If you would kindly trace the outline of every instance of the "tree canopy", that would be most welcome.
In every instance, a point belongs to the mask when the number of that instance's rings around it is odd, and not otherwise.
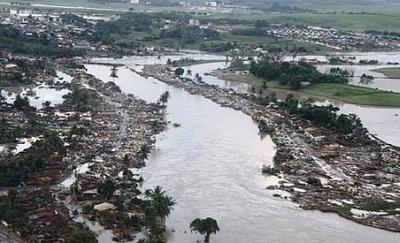
[[[217,222],[215,219],[208,217],[204,219],[197,218],[190,223],[190,227],[191,231],[196,231],[205,236],[205,242],[209,242],[210,237],[211,233],[214,233],[215,234],[220,230]]]

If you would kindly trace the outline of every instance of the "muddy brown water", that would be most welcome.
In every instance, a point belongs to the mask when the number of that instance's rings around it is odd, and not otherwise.
[[[176,128],[171,126],[157,138],[156,147],[149,157],[147,166],[141,171],[145,180],[143,188],[149,188],[160,184],[177,203],[167,221],[169,232],[169,242],[187,243],[203,239],[199,235],[190,233],[189,224],[196,217],[212,217],[217,219],[221,230],[218,234],[211,236],[211,242],[261,242],[398,242],[400,234],[363,226],[335,215],[316,211],[304,211],[289,201],[272,197],[273,192],[266,190],[267,180],[261,173],[261,165],[271,163],[276,148],[269,137],[260,138],[257,127],[248,116],[238,111],[221,107],[216,103],[197,95],[192,95],[182,90],[171,87],[153,78],[144,78],[125,68],[120,68],[118,72],[119,77],[114,79],[110,78],[110,68],[99,65],[87,65],[88,72],[105,81],[114,81],[120,86],[123,92],[130,93],[149,101],[156,101],[163,92],[168,90],[171,95],[167,110],[167,119],[173,123],[178,123],[182,125]],[[157,62],[158,59],[150,57],[132,58],[127,57],[121,61],[131,67],[141,69],[139,64]]]

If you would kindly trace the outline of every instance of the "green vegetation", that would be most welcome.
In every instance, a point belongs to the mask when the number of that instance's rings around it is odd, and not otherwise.
[[[24,237],[29,231],[30,226],[28,222],[29,222],[26,214],[21,208],[15,205],[16,203],[17,191],[13,188],[8,191],[8,195],[0,197],[0,219],[5,221],[9,224],[14,226],[18,226],[19,230]]]
[[[209,242],[211,233],[213,233],[215,234],[220,230],[217,221],[214,219],[209,217],[205,219],[203,219],[197,218],[190,223],[190,227],[191,231],[196,231],[198,232],[205,237],[205,242]]]
[[[373,89],[371,88],[342,84],[330,84],[325,83],[321,84],[314,84],[307,87],[301,90],[301,92],[314,95],[330,98],[337,99],[346,102],[356,104],[370,105],[381,106],[387,106],[400,107],[400,94],[392,92]]]
[[[221,39],[227,41],[238,44],[241,43],[253,44],[262,47],[270,52],[279,52],[284,51],[300,53],[329,51],[330,49],[326,47],[312,43],[308,42],[300,42],[292,40],[285,40],[263,35],[243,35],[243,32],[241,35],[237,34],[228,34],[222,35]]]
[[[181,59],[172,61],[173,60],[169,59],[167,60],[167,64],[172,66],[175,67],[181,67],[194,65],[210,63],[215,62],[220,62],[220,60],[199,60],[186,57]]]
[[[166,217],[168,217],[173,207],[176,203],[173,198],[168,196],[164,190],[159,186],[158,186],[153,189],[149,189],[145,191],[145,217],[146,223],[150,230],[149,242],[166,242],[165,235],[164,236],[165,228],[165,223]]]
[[[400,107],[400,94],[393,92],[379,90],[366,87],[362,87],[353,85],[345,84],[317,83],[318,84],[313,84],[296,91],[297,92],[309,95],[324,97],[330,99],[334,99],[353,104],[368,105],[379,106]],[[256,77],[252,75],[244,75],[236,77],[233,74],[225,77],[226,79],[234,81],[246,82],[257,88],[259,91],[265,83],[268,89],[288,89],[288,87],[281,85],[275,81],[266,82],[264,79]]]
[[[373,71],[382,73],[386,76],[393,79],[400,79],[400,68],[396,67],[392,67],[388,68],[384,68],[373,70]]]
[[[175,75],[180,76],[184,74],[185,70],[183,68],[179,67],[175,69]]]
[[[11,26],[2,24],[0,27],[0,51],[8,51],[16,53],[26,54],[31,55],[38,55],[54,57],[67,57],[80,56],[84,54],[84,50],[81,50],[69,48],[62,48],[58,47],[56,43],[53,42],[48,39],[47,35],[39,35],[27,36],[18,30]]]
[[[107,180],[105,181],[99,185],[98,192],[102,197],[108,200],[112,197],[115,191],[115,187],[114,183],[110,180]]]
[[[50,155],[56,152],[60,154],[63,152],[64,148],[63,142],[56,132],[48,131],[50,132],[46,132],[43,138],[34,143],[32,147],[34,154],[24,155],[15,158],[7,164],[2,164],[0,167],[0,186],[18,186],[22,182],[27,181],[34,173],[42,171],[46,168]]]
[[[94,41],[102,41],[106,43],[113,44],[126,48],[134,48],[146,46],[177,48],[185,48],[198,49],[209,52],[225,52],[237,48],[241,45],[256,45],[272,52],[288,51],[297,53],[302,52],[327,51],[329,49],[320,45],[292,40],[283,40],[266,36],[264,28],[268,22],[261,20],[232,20],[226,19],[220,20],[215,18],[214,16],[206,18],[199,16],[194,17],[190,14],[175,12],[173,13],[127,13],[122,15],[120,19],[108,22],[101,22],[94,27],[94,32],[88,32],[88,38]],[[238,23],[242,24],[246,27],[240,28],[235,27],[232,33],[221,33],[211,28],[201,28],[197,26],[193,26],[188,23],[191,18],[199,18],[203,24],[211,22],[216,26],[225,26],[227,22],[233,26]],[[166,23],[165,19],[171,20],[171,23]]]
[[[89,230],[87,229],[80,229],[72,234],[69,238],[66,239],[66,243],[97,243],[98,241],[95,234]]]
[[[286,62],[281,62],[271,61],[267,59],[259,62],[252,62],[250,66],[249,72],[254,75],[260,77],[264,78],[266,80],[277,80],[281,85],[285,85],[289,86],[293,90],[299,90],[302,86],[302,82],[306,82],[311,84],[320,83],[339,83],[343,84],[348,82],[347,73],[340,72],[336,69],[332,69],[331,73],[327,74],[321,73],[312,65],[304,62],[300,62],[297,64]]]
[[[307,102],[302,102],[294,98],[293,95],[288,95],[285,100],[281,105],[291,113],[299,115],[303,118],[321,126],[331,129],[343,134],[347,134],[351,133],[358,128],[362,128],[362,124],[360,119],[356,115],[352,114],[347,115],[343,114],[337,115],[338,108],[331,106],[333,105],[325,106],[319,106],[311,104]]]
[[[170,95],[169,91],[166,91],[160,96],[159,101],[159,102],[163,104],[164,105],[167,103],[170,97]]]
[[[18,110],[20,111],[32,109],[34,107],[30,106],[30,104],[28,98],[26,97],[22,98],[19,94],[16,97],[16,98],[13,103],[14,107]]]
[[[211,29],[203,29],[197,26],[193,26],[189,25],[190,15],[182,13],[126,13],[118,20],[106,22],[101,22],[96,25],[94,32],[87,36],[95,41],[102,41],[106,43],[116,43],[123,47],[135,47],[139,46],[143,43],[155,44],[156,46],[181,47],[201,42],[203,40],[214,40],[219,38],[219,32]],[[175,24],[169,24],[168,28],[164,28],[166,25],[165,19],[171,20]],[[133,36],[133,40],[129,39]]]

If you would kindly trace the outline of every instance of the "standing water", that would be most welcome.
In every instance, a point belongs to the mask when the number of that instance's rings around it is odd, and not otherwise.
[[[155,101],[167,89],[171,95],[167,109],[167,120],[183,125],[177,128],[171,127],[158,137],[155,150],[151,154],[146,166],[142,172],[145,181],[143,187],[148,188],[160,185],[178,202],[167,221],[167,226],[176,230],[169,235],[169,242],[187,243],[203,239],[199,235],[190,233],[189,225],[192,220],[198,217],[212,217],[218,220],[221,231],[216,235],[211,237],[212,242],[328,242],[397,242],[399,234],[363,226],[344,219],[334,214],[323,213],[316,211],[304,211],[292,203],[283,199],[272,197],[274,192],[264,189],[267,185],[266,177],[261,175],[261,165],[271,164],[275,146],[269,137],[261,138],[258,133],[258,129],[249,116],[237,111],[222,107],[200,96],[190,94],[182,90],[174,88],[152,78],[146,79],[122,67],[118,72],[119,78],[114,79],[124,92],[134,94],[149,101]],[[99,65],[87,65],[88,72],[105,81],[110,81],[110,70]],[[144,56],[145,62],[150,61]],[[129,63],[130,67],[137,64]]]

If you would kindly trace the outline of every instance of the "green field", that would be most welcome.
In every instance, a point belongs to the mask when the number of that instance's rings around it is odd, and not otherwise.
[[[270,23],[283,24],[289,23],[292,24],[300,24],[320,26],[328,26],[341,29],[354,30],[377,30],[400,31],[400,4],[398,8],[399,13],[393,14],[358,14],[338,13],[334,14],[320,13],[308,13],[302,14],[294,13],[290,14],[280,13],[245,14],[224,14],[214,15],[215,18],[226,18],[250,20],[254,20],[263,19],[269,21]]]
[[[400,79],[400,68],[398,67],[392,67],[388,68],[384,68],[373,70],[371,71],[374,71],[382,73],[386,76],[390,78],[396,79]]]
[[[321,83],[317,84],[314,84],[299,91],[305,93],[340,100],[348,103],[368,105],[383,106],[400,107],[400,94],[387,91],[376,90],[374,89],[356,86],[343,84],[338,84]]]
[[[325,98],[339,100],[348,103],[364,105],[395,107],[400,107],[400,93],[385,91],[345,84],[317,83],[293,92],[297,92],[314,96],[324,97]],[[242,82],[246,82],[255,87],[257,92],[265,81],[266,80],[250,75],[235,75],[225,74],[219,78],[221,78],[226,80]],[[266,83],[268,89],[281,89],[288,90],[288,87],[281,85],[276,82],[271,81]]]

